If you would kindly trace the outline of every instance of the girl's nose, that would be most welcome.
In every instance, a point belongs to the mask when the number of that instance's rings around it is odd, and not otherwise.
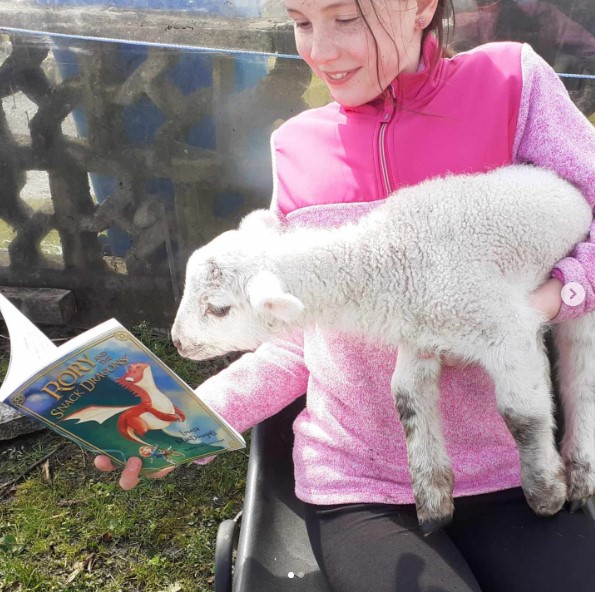
[[[323,64],[334,60],[338,58],[340,53],[340,48],[333,36],[329,34],[327,30],[314,33],[310,50],[310,59],[317,64]]]

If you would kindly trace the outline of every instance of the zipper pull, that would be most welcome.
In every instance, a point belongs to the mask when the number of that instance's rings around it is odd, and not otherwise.
[[[391,120],[396,108],[396,103],[397,103],[394,86],[391,84],[385,93],[384,112],[382,118],[382,122],[387,122]]]

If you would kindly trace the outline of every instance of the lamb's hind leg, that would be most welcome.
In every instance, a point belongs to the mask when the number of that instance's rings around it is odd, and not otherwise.
[[[547,355],[540,336],[526,337],[510,336],[499,346],[492,345],[481,362],[491,375],[494,381],[498,408],[516,443],[520,457],[522,486],[529,505],[539,515],[552,515],[561,509],[566,497],[566,488],[563,464],[555,446],[552,392]]]
[[[558,355],[557,366],[561,401],[564,414],[564,433],[562,441],[562,456],[565,464],[568,487],[568,498],[573,509],[579,508],[590,496],[595,495],[595,314],[592,314],[556,325],[553,330],[554,338]]]
[[[452,496],[453,484],[453,474],[442,433],[439,409],[439,392],[440,362],[438,358],[422,359],[417,357],[413,351],[404,346],[399,348],[397,363],[391,385],[396,407],[405,431],[409,466],[418,517],[423,533],[428,534],[451,521],[454,509]]]

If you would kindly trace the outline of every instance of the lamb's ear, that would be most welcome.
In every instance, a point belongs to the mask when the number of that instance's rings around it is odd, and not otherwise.
[[[271,230],[276,231],[280,229],[281,225],[279,218],[270,210],[260,209],[251,212],[244,217],[240,223],[239,230],[246,230],[253,231],[255,230],[261,232],[264,230],[268,231]]]
[[[270,314],[274,317],[284,322],[289,323],[296,321],[304,310],[304,305],[299,299],[283,290],[280,282],[276,275],[267,271],[261,271],[250,280],[247,287],[247,291],[250,303],[255,310],[259,312],[266,312]]]

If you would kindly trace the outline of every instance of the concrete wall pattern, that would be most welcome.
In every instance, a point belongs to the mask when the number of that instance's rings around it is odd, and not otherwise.
[[[0,283],[13,286],[50,286],[74,289],[80,314],[74,322],[86,325],[115,314],[123,320],[149,320],[161,326],[168,326],[179,296],[183,265],[190,251],[236,223],[248,210],[269,205],[272,185],[268,137],[276,124],[307,107],[302,97],[312,79],[307,68],[298,60],[267,57],[70,39],[67,43],[39,35],[11,34],[0,71],[0,91],[3,101],[0,115],[0,217],[13,233],[0,266]],[[49,182],[47,207],[34,208],[22,191],[32,172],[45,174]],[[51,256],[40,244],[52,232],[59,236],[61,257]],[[27,117],[13,119],[8,108],[18,100],[26,109]],[[72,116],[76,124],[76,135],[72,131]]]

